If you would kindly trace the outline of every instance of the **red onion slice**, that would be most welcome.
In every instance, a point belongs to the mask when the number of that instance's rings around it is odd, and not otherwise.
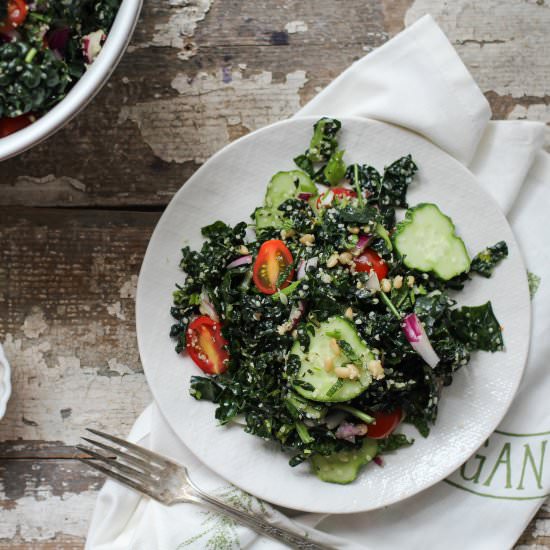
[[[352,251],[353,256],[357,256],[359,255],[366,249],[372,238],[372,235],[368,235],[360,234],[357,243],[355,247]]]
[[[199,307],[201,313],[208,316],[215,321],[219,322],[219,318],[217,313],[206,291],[202,290],[200,297],[201,301]]]
[[[378,466],[382,467],[384,466],[384,462],[382,457],[379,455],[378,455],[373,458],[373,462],[377,464]]]
[[[229,263],[225,268],[230,269],[238,267],[252,263],[252,256],[250,255],[244,255]]]
[[[335,428],[341,424],[345,419],[347,415],[346,411],[339,410],[330,412],[325,418],[324,421],[327,426],[327,428],[331,430]]]
[[[59,53],[62,57],[65,53],[65,50],[70,37],[70,29],[67,27],[62,27],[64,28],[55,29],[48,33],[47,37],[47,41],[49,46],[53,51]]]
[[[298,324],[305,311],[305,305],[304,301],[300,300],[297,305],[293,306],[290,313],[289,320],[292,329],[296,327]]]
[[[0,34],[0,43],[5,42],[10,42],[18,40],[21,38],[21,35],[17,30],[8,28],[8,29],[3,30]]]
[[[95,59],[99,54],[102,48],[103,43],[107,37],[102,30],[98,30],[85,35],[82,39],[82,49],[86,64],[91,65]]]
[[[297,280],[300,280],[304,278],[308,269],[311,267],[317,267],[318,263],[318,257],[314,257],[307,260],[301,260],[301,261],[298,268],[297,275]]]
[[[416,314],[412,313],[406,316],[403,321],[402,326],[403,331],[408,341],[412,347],[423,359],[429,366],[433,368],[438,364],[440,360],[433,348],[426,333],[422,324]]]
[[[342,422],[339,426],[335,434],[336,438],[348,441],[355,444],[355,437],[359,436],[361,437],[367,435],[368,431],[368,426],[365,424],[354,424],[346,422]]]
[[[313,193],[299,193],[298,196],[298,198],[302,200],[307,201],[313,196]]]

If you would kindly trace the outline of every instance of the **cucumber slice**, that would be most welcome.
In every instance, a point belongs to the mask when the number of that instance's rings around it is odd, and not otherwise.
[[[300,357],[301,365],[295,380],[305,383],[306,389],[301,385],[294,385],[294,390],[310,400],[322,402],[342,402],[352,399],[364,391],[371,383],[372,377],[366,367],[369,360],[373,359],[373,355],[365,344],[360,338],[353,324],[341,317],[333,317],[321,324],[311,338],[308,353],[304,352],[298,341],[292,346],[291,353]],[[334,368],[345,365],[353,362],[360,372],[359,378],[354,380],[338,378],[334,372]],[[348,357],[342,349],[338,352],[331,340],[342,340],[349,344],[355,358]],[[325,367],[330,360],[332,367],[328,372]],[[313,386],[313,390],[308,389],[309,385]]]
[[[341,451],[328,456],[314,455],[310,460],[312,469],[316,476],[323,481],[332,483],[347,484],[355,480],[361,467],[365,465],[372,460],[376,456],[378,449],[378,445],[376,440],[365,438],[360,449]]]
[[[310,193],[315,196],[317,195],[317,188],[306,173],[299,170],[284,172],[279,172],[273,176],[267,187],[263,208],[257,210],[255,214],[256,225],[258,229],[262,229],[266,227],[278,227],[282,226],[280,212],[276,209],[285,201],[291,198],[295,198],[301,193]]]
[[[471,261],[462,239],[456,235],[455,227],[451,219],[440,211],[436,204],[422,203],[407,211],[405,219],[397,225],[393,238],[395,248],[407,267],[424,272],[432,272],[444,280],[449,280],[469,270]]]
[[[262,207],[257,209],[254,215],[257,229],[263,229],[267,227],[281,227],[281,219],[278,213]]]

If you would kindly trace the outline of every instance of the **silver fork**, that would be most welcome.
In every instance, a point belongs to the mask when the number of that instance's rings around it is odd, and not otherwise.
[[[334,547],[316,543],[301,535],[284,528],[275,526],[258,516],[230,506],[224,502],[205,493],[192,482],[185,467],[149,450],[114,436],[92,429],[86,430],[124,449],[124,450],[102,442],[83,437],[85,441],[104,452],[82,445],[75,446],[89,457],[78,457],[82,462],[125,485],[166,505],[181,503],[193,503],[200,504],[225,515],[263,535],[301,550],[334,550]]]

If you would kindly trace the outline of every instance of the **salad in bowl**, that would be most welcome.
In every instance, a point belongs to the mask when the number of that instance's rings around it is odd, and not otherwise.
[[[10,158],[38,144],[66,124],[89,103],[105,83],[120,60],[129,42],[138,19],[143,0],[0,0],[0,161]]]
[[[119,8],[121,0],[81,0],[77,1],[41,0],[0,0],[0,138],[5,137],[29,125],[62,100],[99,54]]]
[[[306,462],[322,481],[344,484],[354,481],[362,467],[372,461],[382,464],[382,455],[411,445],[414,441],[398,431],[402,422],[413,424],[421,435],[427,437],[454,373],[469,363],[471,351],[503,351],[502,329],[489,302],[459,308],[453,296],[474,276],[489,277],[508,252],[506,242],[490,243],[472,259],[452,220],[435,204],[426,202],[409,207],[406,194],[419,168],[410,154],[397,159],[380,171],[367,164],[347,164],[337,142],[341,127],[339,120],[323,118],[314,125],[313,137],[305,153],[295,157],[296,169],[275,174],[267,186],[264,201],[252,214],[252,223],[244,221],[232,227],[219,220],[201,230],[205,240],[200,250],[182,249],[181,267],[187,276],[174,292],[171,314],[176,319],[171,329],[178,353],[187,353],[205,375],[192,377],[191,393],[195,399],[213,402],[219,424],[240,423],[246,432],[277,444],[288,454],[291,467]]]

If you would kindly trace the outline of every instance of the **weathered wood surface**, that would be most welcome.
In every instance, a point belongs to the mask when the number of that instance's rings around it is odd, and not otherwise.
[[[141,369],[135,340],[133,303],[140,262],[160,212],[172,195],[208,156],[230,141],[272,121],[288,117],[359,56],[380,45],[422,14],[430,12],[443,27],[492,105],[495,118],[525,118],[550,122],[550,34],[550,7],[542,0],[502,0],[441,2],[437,0],[180,0],[146,0],[142,18],[129,50],[106,88],[76,120],[48,141],[28,153],[0,165],[0,337],[13,364],[14,394],[0,427],[0,548],[71,549],[82,548],[94,500],[103,480],[74,459],[73,445],[89,424],[124,435],[150,398]],[[518,543],[518,549],[550,548],[550,508],[542,508]]]

